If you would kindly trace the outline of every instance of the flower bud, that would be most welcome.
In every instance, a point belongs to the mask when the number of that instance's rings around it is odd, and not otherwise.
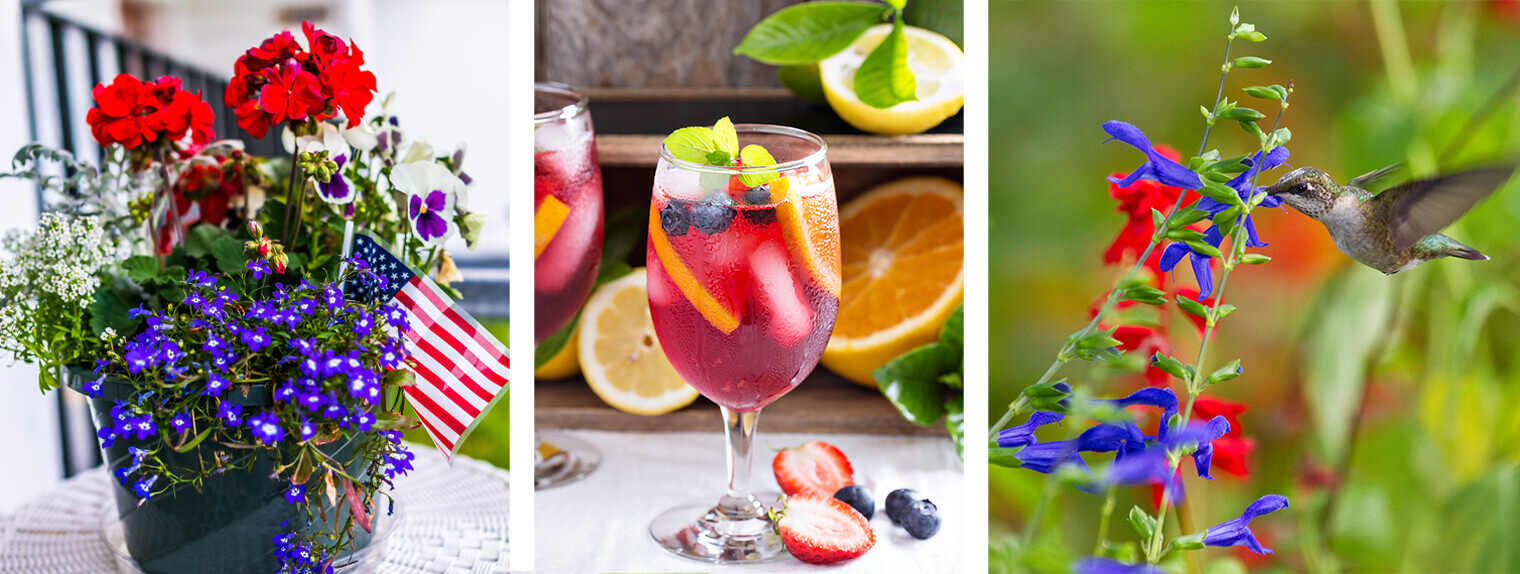
[[[256,239],[264,237],[264,231],[262,225],[258,222],[254,220],[250,220],[247,227],[250,235]]]
[[[283,252],[280,252],[275,254],[272,260],[273,266],[273,271],[277,274],[283,274],[287,270],[288,258]]]

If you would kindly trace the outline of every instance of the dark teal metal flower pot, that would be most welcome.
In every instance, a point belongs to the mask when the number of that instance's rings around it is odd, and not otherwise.
[[[169,465],[197,469],[203,461],[225,456],[234,461],[254,457],[247,468],[227,471],[207,477],[198,489],[185,484],[153,495],[149,500],[139,499],[131,489],[132,480],[126,486],[114,479],[115,470],[133,463],[127,447],[152,448],[155,441],[119,440],[102,450],[106,465],[112,474],[112,488],[128,551],[143,570],[150,574],[213,573],[238,574],[269,574],[278,571],[273,538],[286,532],[305,516],[283,498],[287,482],[268,478],[274,473],[274,459],[264,451],[231,449],[208,441],[185,453],[160,448]],[[109,418],[116,401],[126,399],[133,391],[129,383],[109,378],[102,383],[102,396],[89,399],[97,428]],[[264,408],[273,403],[267,388],[255,385],[246,396],[234,389],[224,393],[222,397],[249,408]],[[335,441],[319,448],[340,461],[349,456],[364,438]],[[344,522],[322,497],[322,512],[327,518],[310,526],[314,529],[334,529]],[[87,371],[68,373],[67,386],[77,391],[95,377]],[[356,550],[369,544],[371,535],[356,526],[350,534]],[[355,467],[346,470],[361,479],[369,469]]]

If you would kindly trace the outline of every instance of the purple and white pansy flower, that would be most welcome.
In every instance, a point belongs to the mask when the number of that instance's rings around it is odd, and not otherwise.
[[[454,219],[459,200],[466,191],[466,185],[445,167],[429,160],[398,164],[389,175],[395,189],[407,195],[406,215],[417,238],[428,246],[438,245],[458,230]]]

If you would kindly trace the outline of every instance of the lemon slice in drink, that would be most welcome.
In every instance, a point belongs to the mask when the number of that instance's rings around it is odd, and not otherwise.
[[[642,415],[661,415],[684,407],[694,402],[700,394],[682,379],[665,356],[657,338],[648,308],[645,268],[636,268],[631,274],[601,286],[587,301],[578,324],[579,335],[578,348],[581,370],[590,387],[603,401],[621,411]]]
[[[850,47],[818,63],[823,90],[830,105],[842,119],[861,130],[878,134],[912,134],[924,132],[957,113],[963,107],[962,51],[951,40],[935,32],[906,25],[904,31],[908,44],[908,63],[915,76],[917,101],[904,102],[887,109],[875,108],[859,100],[854,89],[855,75],[863,61],[890,33],[892,27],[889,23],[870,27]]]

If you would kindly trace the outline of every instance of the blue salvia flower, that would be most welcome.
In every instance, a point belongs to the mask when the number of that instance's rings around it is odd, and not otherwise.
[[[1139,390],[1121,399],[1102,399],[1093,401],[1110,403],[1120,409],[1140,405],[1162,408],[1164,412],[1159,426],[1158,437],[1163,439],[1167,436],[1169,423],[1173,417],[1178,415],[1178,401],[1174,392],[1168,388],[1147,387]]]
[[[1026,423],[1018,425],[999,431],[996,441],[999,447],[1008,448],[1018,447],[1038,443],[1034,433],[1039,427],[1061,421],[1065,418],[1065,414],[1041,411],[1034,411]]]
[[[1272,553],[1271,549],[1264,548],[1257,539],[1249,527],[1250,522],[1257,517],[1287,508],[1289,503],[1285,496],[1272,494],[1260,498],[1250,504],[1242,515],[1208,529],[1203,541],[1206,546],[1224,547],[1233,546],[1245,546],[1257,554],[1263,555]]]
[[[1073,569],[1076,574],[1167,574],[1164,570],[1148,563],[1126,564],[1109,558],[1097,557],[1088,557],[1077,563]]]
[[[1185,166],[1168,158],[1156,151],[1146,136],[1136,127],[1128,123],[1117,121],[1108,121],[1103,124],[1103,128],[1113,139],[1117,139],[1142,151],[1147,157],[1147,161],[1123,179],[1109,179],[1117,186],[1126,187],[1141,179],[1156,181],[1164,185],[1191,190],[1200,189],[1203,185],[1200,176]]]
[[[1170,493],[1170,501],[1180,502],[1184,496],[1183,482],[1177,474],[1172,472],[1169,459],[1163,450],[1155,449],[1114,460],[1101,480],[1108,485],[1126,485],[1163,484]]]
[[[1212,442],[1229,432],[1230,425],[1224,416],[1217,416],[1204,424],[1197,424],[1189,425],[1172,436],[1159,441],[1169,448],[1174,448],[1189,444],[1197,444],[1196,450],[1192,454],[1197,472],[1201,478],[1212,479],[1210,472],[1213,451]]]

